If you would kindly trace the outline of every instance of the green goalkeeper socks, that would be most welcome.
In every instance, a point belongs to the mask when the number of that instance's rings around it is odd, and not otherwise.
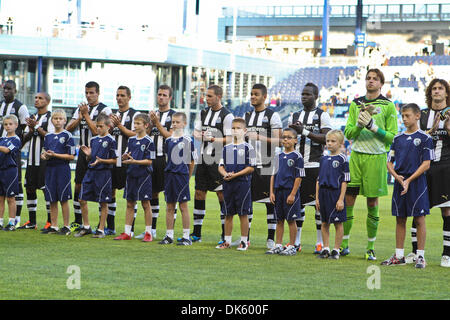
[[[346,220],[343,224],[344,228],[344,234],[342,244],[342,248],[346,248],[348,247],[349,237],[350,237],[350,233],[353,223],[353,212],[354,206],[348,206],[346,207],[347,215],[347,222]]]
[[[374,245],[376,238],[379,222],[379,209],[378,205],[373,207],[368,207],[368,214],[366,222],[368,239],[367,250],[374,250]]]

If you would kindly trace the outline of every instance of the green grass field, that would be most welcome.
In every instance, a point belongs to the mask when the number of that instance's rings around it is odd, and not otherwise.
[[[162,246],[157,243],[165,234],[165,208],[162,194],[156,241],[147,244],[135,239],[131,241],[114,241],[112,235],[103,239],[77,238],[72,236],[42,235],[36,230],[18,230],[14,232],[0,231],[0,299],[6,300],[47,299],[98,299],[231,300],[363,299],[449,299],[448,269],[439,266],[442,249],[442,219],[439,211],[434,208],[427,220],[426,269],[418,270],[412,265],[392,267],[381,267],[380,262],[392,254],[395,247],[395,220],[390,213],[390,196],[381,198],[380,209],[381,220],[375,247],[378,261],[370,262],[363,260],[366,244],[366,215],[364,198],[358,198],[355,210],[355,220],[350,241],[351,254],[338,260],[321,261],[312,253],[316,238],[313,209],[308,207],[302,235],[303,250],[300,254],[290,257],[265,255],[267,230],[264,205],[255,203],[251,234],[251,246],[247,252],[240,252],[234,249],[222,251],[215,249],[220,233],[219,207],[215,194],[209,193],[207,200],[207,211],[203,226],[203,242],[186,247],[171,245]],[[118,233],[123,232],[125,201],[119,191],[116,227]],[[68,268],[73,265],[79,267],[80,289],[70,289],[67,284],[72,274]],[[46,221],[45,203],[40,192],[38,210],[38,222],[40,229]],[[369,289],[367,282],[379,272],[380,289]],[[140,207],[136,225],[137,235],[144,230],[144,218]],[[97,204],[90,203],[92,224],[96,226],[98,213]],[[175,225],[175,238],[181,234],[181,215]],[[235,217],[233,238],[238,237],[239,223]],[[22,223],[28,219],[28,213],[25,207],[22,212]],[[407,235],[405,254],[411,250],[410,239]],[[375,273],[371,272],[370,266],[377,266]],[[190,204],[191,220],[193,200]],[[334,240],[334,230],[330,235]]]

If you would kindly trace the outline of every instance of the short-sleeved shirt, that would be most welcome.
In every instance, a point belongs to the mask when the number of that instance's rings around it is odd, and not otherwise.
[[[301,177],[305,177],[304,163],[303,158],[298,151],[293,151],[288,153],[282,152],[277,156],[276,155],[276,160],[273,175],[275,176],[274,181],[274,188],[293,189],[295,179]]]
[[[134,117],[140,113],[131,107],[124,111],[117,110],[115,113],[121,120],[122,125],[129,130],[134,131]],[[127,148],[128,138],[117,126],[112,129],[111,135],[116,139],[118,154],[122,155],[126,148]],[[121,156],[119,156],[117,160],[116,167],[122,167]]]
[[[29,141],[28,158],[27,164],[33,166],[38,166],[41,164],[41,160],[40,156],[42,152],[44,138],[39,134],[37,130],[39,127],[49,133],[54,132],[54,127],[51,121],[51,112],[47,111],[46,113],[42,114],[36,114],[35,117],[37,124],[34,129],[34,131]],[[29,132],[29,127],[26,127],[25,132]]]
[[[7,153],[0,152],[0,169],[6,169],[12,167],[17,167],[18,165],[16,161],[17,157],[17,154],[20,152],[21,144],[20,138],[16,135],[15,135],[11,137],[0,137],[0,146],[2,146],[8,148],[11,152]]]
[[[0,102],[0,119],[6,116],[12,114],[17,116],[19,123],[19,125],[16,130],[16,135],[20,138],[22,137],[23,131],[24,126],[26,126],[26,120],[30,115],[27,106],[15,98],[11,103],[7,104],[5,101]],[[4,130],[1,120],[0,122],[0,137],[5,137],[8,133]]]
[[[153,141],[153,139],[146,135],[142,138],[138,138],[137,136],[130,137],[128,140],[128,145],[126,153],[131,153],[131,157],[135,160],[145,160],[149,159],[151,160],[155,159],[155,147]],[[134,177],[146,176],[152,173],[152,169],[151,165],[147,165],[129,164],[127,167],[127,175]]]
[[[226,172],[232,172],[236,173],[243,170],[248,167],[256,167],[256,154],[254,149],[251,144],[245,142],[240,144],[227,144],[223,149],[222,153],[222,157],[219,163],[219,166],[223,166]],[[252,176],[253,175],[249,174],[244,176],[239,176],[231,181],[251,181]]]
[[[195,161],[196,153],[194,147],[194,141],[188,136],[187,135],[180,137],[168,137],[165,141],[164,150],[164,154],[166,154],[167,160],[166,166],[164,170],[165,172],[169,172],[183,174],[189,174],[189,166],[193,159]]]
[[[161,133],[155,125],[151,130],[150,135],[153,139],[155,145],[156,155],[157,157],[164,156],[165,139]],[[170,109],[169,110],[162,112],[158,111],[157,114],[159,116],[159,120],[162,126],[168,131],[171,129],[172,117],[175,112],[176,114],[176,110]]]
[[[100,136],[95,136],[91,139],[90,143],[91,149],[91,158],[89,162],[88,167],[93,170],[97,170],[110,169],[112,168],[112,164],[99,163],[95,166],[91,166],[92,163],[95,162],[97,157],[104,159],[115,159],[118,157],[116,143],[115,138],[108,134],[108,135],[102,137]]]
[[[415,173],[422,163],[427,160],[434,160],[435,156],[434,152],[433,139],[429,135],[419,129],[418,131],[409,134],[405,132],[395,136],[388,155],[388,161],[394,163],[394,169],[397,174],[408,177]],[[447,177],[441,177],[444,179]]]
[[[88,125],[86,120],[84,118],[79,122],[80,145],[90,146],[89,143],[92,137],[92,133]],[[112,112],[111,108],[107,106],[102,103],[97,104],[99,105],[93,106],[88,106],[89,110],[89,117],[93,120],[91,121],[96,121],[98,115],[102,112],[109,116]],[[78,119],[79,115],[79,108],[77,108],[73,114],[72,119]]]
[[[323,156],[320,161],[320,166],[318,179],[320,187],[324,187],[336,189],[340,189],[343,182],[349,182],[350,180],[349,162],[346,156],[342,154],[332,156],[332,155],[327,156]]]
[[[66,130],[61,131],[63,132],[57,133],[47,133],[44,140],[44,145],[43,149],[47,151],[51,150],[52,151],[59,154],[66,154],[75,155],[75,145],[74,140],[71,133]],[[52,157],[47,162],[47,166],[54,166],[64,164],[68,164],[69,161]]]
[[[445,121],[440,120],[437,129],[431,135],[435,150],[435,159],[430,164],[450,164],[450,136],[444,126]],[[433,125],[437,110],[428,109],[421,110],[420,129],[424,131],[431,129]]]

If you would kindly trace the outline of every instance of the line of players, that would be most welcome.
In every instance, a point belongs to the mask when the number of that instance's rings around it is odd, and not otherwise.
[[[254,110],[245,114],[249,142],[253,145],[256,151],[256,168],[252,175],[252,200],[266,204],[268,230],[267,247],[273,248],[276,223],[274,208],[269,196],[271,170],[270,162],[273,157],[275,148],[279,145],[282,128],[280,115],[265,106],[267,91],[264,85],[254,85],[251,94],[251,104]],[[300,219],[296,220],[297,230],[295,244],[297,251],[301,249],[301,235],[305,206],[315,206],[315,187],[326,134],[332,128],[328,114],[317,107],[318,89],[314,84],[308,83],[302,91],[302,110],[291,115],[288,124],[298,132],[297,148],[304,160],[306,174],[301,184],[302,210]],[[30,141],[30,149],[25,183],[30,220],[20,228],[36,228],[36,190],[42,188],[42,170],[44,166],[40,165],[38,157],[32,157],[42,145],[41,139],[50,128],[49,113],[46,108],[51,101],[46,93],[37,93],[35,105],[39,112],[33,117],[26,116],[27,110],[21,103],[14,99],[15,83],[7,80],[4,87],[4,99],[0,112],[5,116],[8,112],[17,114],[20,121],[20,129],[25,130],[24,141]],[[89,146],[90,138],[96,134],[95,119],[102,112],[110,115],[114,126],[112,133],[116,140],[119,154],[123,153],[128,138],[135,135],[133,119],[138,112],[129,106],[131,93],[127,87],[119,87],[116,97],[119,109],[114,115],[111,109],[98,101],[100,92],[98,84],[90,81],[86,86],[86,98],[88,103],[80,105],[66,128],[70,131],[79,128],[80,132],[80,145]],[[201,156],[215,157],[215,145],[223,145],[228,141],[233,115],[221,105],[222,89],[214,85],[208,88],[206,96],[207,108],[201,112],[194,131],[194,138],[202,141]],[[165,156],[162,150],[163,141],[171,135],[171,116],[175,111],[169,108],[173,90],[167,86],[161,86],[158,90],[158,113],[150,112],[150,117],[154,125],[151,131],[156,147],[156,156],[153,162],[153,193],[151,202],[153,235],[155,235],[156,223],[159,212],[158,194],[164,189],[164,174]],[[221,209],[222,233],[220,242],[224,242],[224,233],[225,209],[221,187],[222,178],[218,172],[218,162],[208,164],[203,158],[198,165],[195,177],[194,229],[190,237],[194,241],[201,241],[201,229],[206,210],[205,205],[207,191],[216,192]],[[421,129],[433,130],[435,146],[443,150],[438,164],[448,161],[448,132],[442,129],[445,121],[437,121],[438,112],[433,109],[433,97],[430,93],[427,97],[428,108],[421,118],[433,119],[421,121]],[[113,186],[113,200],[108,206],[108,213],[106,234],[115,234],[114,220],[116,204],[115,199],[115,190],[124,187],[126,168],[119,159],[112,172]],[[82,224],[81,208],[78,200],[82,180],[86,171],[87,163],[84,152],[80,149],[76,170],[74,204],[75,222],[71,226],[73,232]],[[441,207],[444,221],[444,250],[443,257],[448,257],[449,232],[448,228],[449,206],[441,203],[447,193],[443,192],[439,203],[431,202]],[[320,212],[316,210],[317,241],[314,253],[320,253],[322,248],[322,238]],[[367,96],[373,90],[370,75],[374,73],[369,71],[366,78]],[[442,81],[438,81],[437,86],[442,85],[447,104],[449,90]],[[364,96],[354,101],[356,105],[374,100]],[[353,204],[359,191],[353,190],[347,203]],[[367,196],[369,216],[373,207],[373,197]],[[347,242],[343,252],[348,254],[349,229],[344,237]],[[20,220],[20,200],[24,198],[19,193],[17,214]],[[375,98],[384,100],[379,91],[384,83],[383,80]],[[249,230],[251,226],[252,214],[249,214]],[[369,258],[374,258],[374,252],[371,248]],[[369,243],[375,240],[369,237]],[[412,232],[416,232],[413,225]]]

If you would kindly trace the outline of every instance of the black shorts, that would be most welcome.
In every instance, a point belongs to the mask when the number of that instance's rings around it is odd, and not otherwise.
[[[433,164],[433,162],[426,174],[430,206],[430,208],[442,205],[442,207],[450,207],[450,184],[448,181],[448,177],[450,177],[450,163],[438,164]]]
[[[195,190],[206,191],[222,191],[222,185],[223,179],[222,175],[218,171],[218,164],[213,164],[209,165],[202,163],[196,165],[195,178]]]
[[[303,177],[301,183],[300,190],[301,206],[315,206],[316,185],[320,167],[315,168],[305,168],[305,177]]]
[[[39,166],[29,165],[27,165],[25,176],[24,186],[27,188],[34,189],[44,189],[45,183],[45,179],[46,161],[41,161]]]
[[[78,154],[77,163],[76,161],[75,178],[75,184],[80,184],[81,186],[84,177],[88,169],[88,161],[84,152],[83,152],[80,147]]]
[[[262,174],[262,171],[267,171],[260,168],[255,168],[252,175],[251,187],[252,197],[252,201],[266,202],[270,202],[270,186],[271,174]]]
[[[127,172],[127,166],[117,167],[114,166],[111,170],[112,182],[112,189],[122,189],[124,188],[126,184]]]
[[[166,157],[164,156],[157,156],[152,162],[152,166],[153,170],[152,175],[152,192],[154,193],[158,193],[164,191],[165,184],[164,181],[164,174],[165,176],[164,170],[166,166]]]

